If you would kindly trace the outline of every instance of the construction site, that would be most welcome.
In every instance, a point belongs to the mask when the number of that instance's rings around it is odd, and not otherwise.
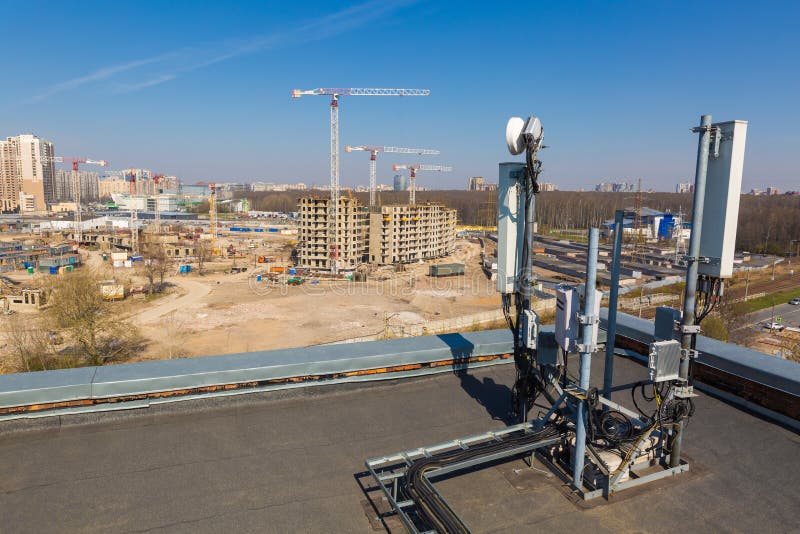
[[[666,214],[618,209],[600,244],[600,227],[542,235],[533,230],[542,130],[536,118],[508,121],[522,140],[526,162],[500,163],[498,224],[492,230],[457,228],[456,212],[433,202],[362,206],[348,195],[302,196],[296,218],[230,217],[217,211],[216,185],[210,185],[209,216],[182,221],[146,220],[132,210],[127,229],[83,225],[78,213],[71,229],[41,233],[10,232],[3,281],[24,298],[9,315],[45,313],[62,282],[93,269],[108,312],[146,340],[129,360],[0,377],[1,432],[20,434],[2,442],[0,454],[13,461],[3,503],[12,513],[10,524],[51,531],[56,519],[30,504],[36,494],[59,500],[74,485],[81,490],[73,500],[83,511],[104,494],[115,510],[95,513],[90,526],[111,530],[172,527],[180,520],[192,530],[213,531],[239,521],[258,531],[267,520],[277,530],[434,533],[523,532],[542,524],[568,530],[634,531],[654,517],[693,530],[725,530],[732,517],[747,530],[791,531],[793,491],[765,496],[775,481],[791,485],[796,469],[779,469],[769,456],[791,463],[798,418],[799,368],[783,354],[769,355],[706,337],[712,310],[721,315],[722,293],[740,295],[743,274],[745,305],[767,296],[767,286],[792,288],[795,271],[775,258],[734,252],[725,224],[702,230],[713,237],[702,248],[696,231],[684,253],[680,241],[683,225]],[[709,133],[728,129],[722,159],[698,174],[699,191],[742,178],[732,163],[743,151],[744,121],[711,124],[704,115],[699,157],[709,158]],[[741,512],[741,487],[755,495],[757,506],[780,510],[757,517]],[[789,333],[795,308],[778,310],[787,320],[776,320],[773,306],[769,335]],[[86,516],[69,508],[61,520],[76,531],[88,527]],[[709,195],[709,203],[730,204],[739,194],[731,187],[726,195]],[[59,332],[47,331],[48,342],[69,354]],[[49,469],[40,473],[24,449],[41,455]],[[709,516],[702,500],[713,500],[725,513]],[[166,505],[151,488],[164,486],[174,498]],[[771,454],[748,454],[767,436]],[[736,220],[736,201],[717,218]],[[701,208],[693,214],[692,229],[702,228]],[[104,459],[95,450],[123,451]],[[10,369],[14,359],[3,356],[0,367]],[[712,255],[720,261],[690,261]],[[5,343],[18,342],[19,329]]]

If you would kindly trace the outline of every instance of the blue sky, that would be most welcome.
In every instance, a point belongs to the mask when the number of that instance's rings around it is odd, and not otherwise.
[[[773,184],[784,189],[800,189],[800,173],[795,162],[800,142],[800,39],[798,2],[415,2],[336,3],[332,2],[31,2],[0,1],[1,12],[14,18],[0,33],[6,75],[0,82],[0,136],[31,132],[55,142],[57,154],[108,159],[111,168],[142,167],[195,180],[328,183],[329,104],[325,97],[288,98],[291,88],[340,87],[387,87],[430,88],[430,98],[343,97],[340,108],[341,144],[376,144],[440,149],[443,154],[420,161],[452,164],[453,174],[419,174],[422,187],[464,188],[469,175],[482,175],[496,182],[497,162],[510,160],[504,145],[504,125],[511,115],[538,114],[545,128],[544,179],[566,188],[587,187],[602,180],[631,180],[641,177],[645,187],[664,191],[693,176],[696,137],[688,131],[707,112],[716,120],[749,119],[744,188]],[[367,183],[368,159],[365,153],[342,154],[342,184],[353,185]],[[414,163],[415,157],[378,156],[379,181],[390,184],[392,163]]]

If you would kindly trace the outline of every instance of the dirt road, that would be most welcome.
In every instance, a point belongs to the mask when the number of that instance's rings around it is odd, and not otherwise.
[[[164,315],[196,304],[211,291],[211,287],[207,281],[200,282],[185,278],[173,277],[169,281],[182,289],[186,292],[181,295],[171,295],[160,300],[151,307],[132,317],[139,324],[145,324],[156,321]]]

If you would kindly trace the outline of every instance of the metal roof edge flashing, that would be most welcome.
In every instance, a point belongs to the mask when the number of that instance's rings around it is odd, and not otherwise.
[[[337,382],[389,379],[509,362],[503,356],[512,351],[511,335],[505,329],[336,345],[331,345],[135,363],[27,373],[0,376],[0,410],[6,414],[51,410],[83,406],[140,401],[144,398],[180,398],[207,394],[240,393],[258,390]]]

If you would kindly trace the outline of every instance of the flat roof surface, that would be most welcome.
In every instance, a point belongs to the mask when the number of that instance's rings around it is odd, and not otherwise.
[[[369,533],[386,531],[371,509],[359,483],[372,486],[370,477],[360,478],[365,459],[504,427],[514,366],[503,365],[453,374],[367,384],[305,388],[281,399],[248,394],[227,407],[198,410],[192,402],[181,403],[183,412],[157,415],[150,412],[105,423],[0,435],[0,532],[326,532]],[[474,532],[603,532],[710,531],[779,532],[798,531],[800,494],[800,436],[710,397],[700,395],[684,443],[693,471],[649,487],[622,492],[613,502],[600,501],[589,507],[572,503],[558,479],[516,460],[442,481],[436,485]],[[642,379],[647,371],[635,362],[617,358],[617,383]],[[594,380],[602,379],[602,357],[594,357]],[[404,532],[396,517],[385,521],[390,532]],[[381,507],[378,492],[368,494]]]

